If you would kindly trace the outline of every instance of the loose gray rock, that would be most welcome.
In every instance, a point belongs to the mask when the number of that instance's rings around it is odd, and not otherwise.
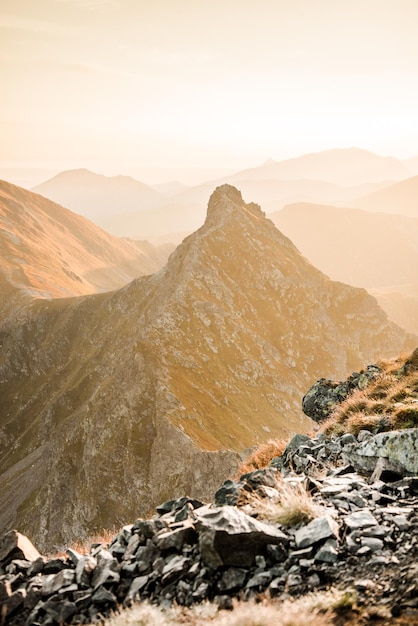
[[[306,415],[318,422],[324,421],[328,417],[329,417],[336,407],[350,395],[355,389],[365,389],[370,383],[374,379],[379,376],[382,370],[377,365],[368,365],[366,370],[359,373],[355,372],[350,375],[346,381],[340,382],[333,381],[322,378],[315,383],[308,391],[302,399],[302,409]]]
[[[346,516],[344,519],[345,524],[351,529],[357,529],[364,528],[368,526],[374,526],[378,525],[378,521],[376,519],[368,509],[363,509]]]
[[[328,515],[323,516],[313,520],[305,526],[296,531],[295,537],[296,548],[305,548],[313,545],[325,539],[332,537],[338,538],[338,523]]]
[[[240,510],[230,506],[216,508],[204,507],[196,512],[197,518],[196,527],[199,532],[199,545],[202,558],[206,564],[215,569],[223,565],[232,566],[251,566],[256,555],[261,553],[268,544],[278,544],[287,545],[288,537],[280,530],[272,525],[257,520],[247,515]]]

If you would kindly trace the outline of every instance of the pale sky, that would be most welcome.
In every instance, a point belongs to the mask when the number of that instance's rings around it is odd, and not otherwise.
[[[418,0],[0,0],[0,165],[4,167],[86,167],[102,173],[124,173],[136,168],[177,168],[188,167],[237,169],[257,165],[268,158],[281,159],[328,148],[358,146],[381,154],[401,157],[418,156]]]

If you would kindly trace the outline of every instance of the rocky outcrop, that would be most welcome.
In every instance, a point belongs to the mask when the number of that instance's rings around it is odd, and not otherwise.
[[[391,610],[393,615],[405,614],[414,623],[418,615],[417,559],[418,555],[418,476],[379,479],[371,483],[350,465],[344,465],[344,451],[353,443],[354,435],[328,439],[321,435],[314,438],[292,439],[282,457],[275,459],[268,468],[241,476],[238,482],[228,481],[229,494],[234,486],[241,499],[241,508],[231,505],[205,505],[196,499],[185,497],[163,503],[151,519],[140,519],[122,528],[109,544],[93,544],[87,556],[69,549],[64,557],[45,559],[32,549],[17,555],[14,549],[16,533],[0,542],[0,597],[4,625],[90,623],[138,600],[148,600],[155,604],[189,606],[207,599],[216,603],[222,608],[232,608],[232,598],[254,599],[265,593],[278,601],[335,586],[356,594],[358,605],[370,604],[376,611],[381,606]],[[263,520],[262,503],[268,501],[280,505],[280,484],[283,480],[288,485],[304,483],[316,507],[320,507],[315,518],[290,527]],[[317,472],[326,464],[328,475]]]
[[[311,387],[302,399],[302,406],[303,412],[316,422],[322,422],[331,415],[337,406],[347,398],[354,390],[358,389],[363,390],[373,380],[383,372],[377,365],[368,365],[365,371],[355,372],[348,377],[346,381],[340,382],[333,381],[322,378]]]
[[[399,353],[409,342],[408,336],[389,321],[367,292],[331,281],[309,264],[255,204],[244,202],[238,189],[225,185],[215,190],[210,199],[205,224],[174,251],[165,267],[153,275],[140,278],[117,291],[84,297],[37,301],[18,319],[2,325],[0,340],[0,530],[16,527],[33,538],[41,549],[82,538],[145,514],[162,500],[176,498],[187,492],[193,497],[208,499],[218,483],[236,470],[242,450],[273,438],[310,430],[313,422],[300,411],[300,399],[309,384],[321,375],[339,377],[382,354]]]

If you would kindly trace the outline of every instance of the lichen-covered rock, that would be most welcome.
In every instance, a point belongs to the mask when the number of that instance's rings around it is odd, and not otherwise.
[[[374,471],[377,463],[380,458],[387,459],[390,463],[392,467],[397,469],[402,474],[418,474],[418,428],[400,430],[376,434],[364,441],[349,444],[344,447],[343,457],[358,470],[370,473]]]

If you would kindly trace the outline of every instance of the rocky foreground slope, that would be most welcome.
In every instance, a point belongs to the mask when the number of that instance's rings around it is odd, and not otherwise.
[[[147,601],[164,606],[174,603],[186,607],[209,599],[223,609],[232,609],[232,598],[247,600],[266,597],[278,602],[332,586],[345,592],[344,607],[346,611],[364,606],[375,616],[407,616],[410,624],[418,621],[418,428],[389,434],[396,447],[411,447],[416,453],[404,466],[398,463],[396,472],[377,468],[370,479],[355,469],[367,446],[376,442],[372,433],[363,430],[357,438],[350,434],[332,438],[297,435],[290,441],[281,457],[275,457],[267,468],[242,475],[237,481],[227,480],[217,492],[212,505],[206,505],[196,499],[184,497],[161,504],[151,519],[139,519],[122,529],[109,544],[94,544],[85,556],[70,548],[64,557],[48,559],[40,555],[27,538],[11,530],[0,539],[0,599],[4,624],[78,624],[96,622],[136,601]]]
[[[238,190],[225,184],[212,193],[204,226],[182,243],[171,256],[166,267],[154,275],[138,279],[119,291],[84,297],[35,302],[23,321],[4,323],[1,333],[0,374],[0,531],[15,526],[32,537],[42,549],[83,537],[149,512],[158,502],[188,493],[195,498],[208,498],[222,479],[236,470],[242,450],[275,436],[310,430],[312,422],[300,411],[300,397],[318,376],[341,377],[361,363],[402,351],[414,339],[392,324],[366,291],[331,281],[308,263],[255,204],[245,204]]]

